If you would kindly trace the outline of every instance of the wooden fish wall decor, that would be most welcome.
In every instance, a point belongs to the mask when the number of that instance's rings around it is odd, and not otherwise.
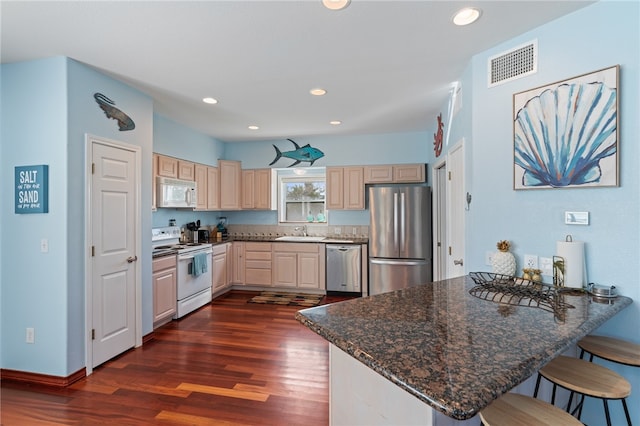
[[[436,157],[439,157],[442,151],[443,147],[443,130],[444,124],[442,120],[442,112],[437,117],[437,131],[434,135],[434,152]]]
[[[108,118],[116,120],[118,122],[119,130],[124,131],[132,130],[135,128],[135,124],[133,120],[126,114],[122,111],[114,106],[115,104],[114,102],[104,95],[100,93],[94,93],[94,98],[100,107]]]
[[[273,145],[276,151],[276,158],[268,165],[270,166],[277,162],[282,156],[296,161],[288,166],[288,168],[299,164],[302,162],[309,162],[311,167],[315,161],[324,156],[324,153],[318,149],[312,147],[308,144],[302,147],[301,147],[294,141],[290,139],[286,139],[293,143],[295,150],[281,152],[279,148]]]

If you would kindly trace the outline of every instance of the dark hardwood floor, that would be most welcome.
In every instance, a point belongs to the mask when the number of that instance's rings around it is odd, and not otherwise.
[[[328,425],[328,343],[296,321],[293,315],[300,307],[252,304],[246,302],[254,294],[234,291],[186,317],[155,330],[154,339],[137,349],[131,350],[95,369],[93,374],[66,388],[57,388],[5,382],[1,386],[0,419],[2,425],[96,425],[103,424],[136,425],[162,424],[189,425]]]

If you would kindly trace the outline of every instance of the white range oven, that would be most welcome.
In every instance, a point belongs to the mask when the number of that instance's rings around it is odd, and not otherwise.
[[[179,243],[180,227],[165,227],[163,228],[154,228],[152,238],[153,256],[172,254],[177,255],[176,302],[176,313],[173,318],[177,319],[211,302],[212,298],[212,244],[206,243]],[[194,267],[194,260],[197,255],[202,256],[206,266],[203,272]]]

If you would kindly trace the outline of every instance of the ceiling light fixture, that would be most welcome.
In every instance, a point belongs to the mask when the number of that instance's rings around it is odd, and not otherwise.
[[[255,125],[250,125],[249,124],[248,129],[253,130],[258,130],[259,128],[259,126]]]
[[[332,125],[339,125],[343,123],[339,120],[333,120],[329,122]]]
[[[480,9],[469,7],[460,10],[454,15],[453,20],[453,24],[460,26],[468,25],[476,21],[480,17],[481,13]]]
[[[350,4],[350,0],[322,0],[322,4],[328,9],[333,10],[340,10],[345,8]]]
[[[320,88],[315,88],[310,90],[310,94],[311,94],[315,96],[322,96],[326,94],[328,92],[324,89]]]
[[[209,104],[216,104],[219,102],[214,98],[210,97],[206,97],[202,99],[203,102]]]

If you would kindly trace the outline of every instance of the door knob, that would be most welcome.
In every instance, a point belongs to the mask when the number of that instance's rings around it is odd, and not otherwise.
[[[453,261],[454,265],[458,265],[462,266],[463,264],[463,259],[458,259],[460,260],[455,260]]]
[[[138,260],[137,256],[132,256],[134,257],[129,257],[126,259],[128,263],[131,263]]]

